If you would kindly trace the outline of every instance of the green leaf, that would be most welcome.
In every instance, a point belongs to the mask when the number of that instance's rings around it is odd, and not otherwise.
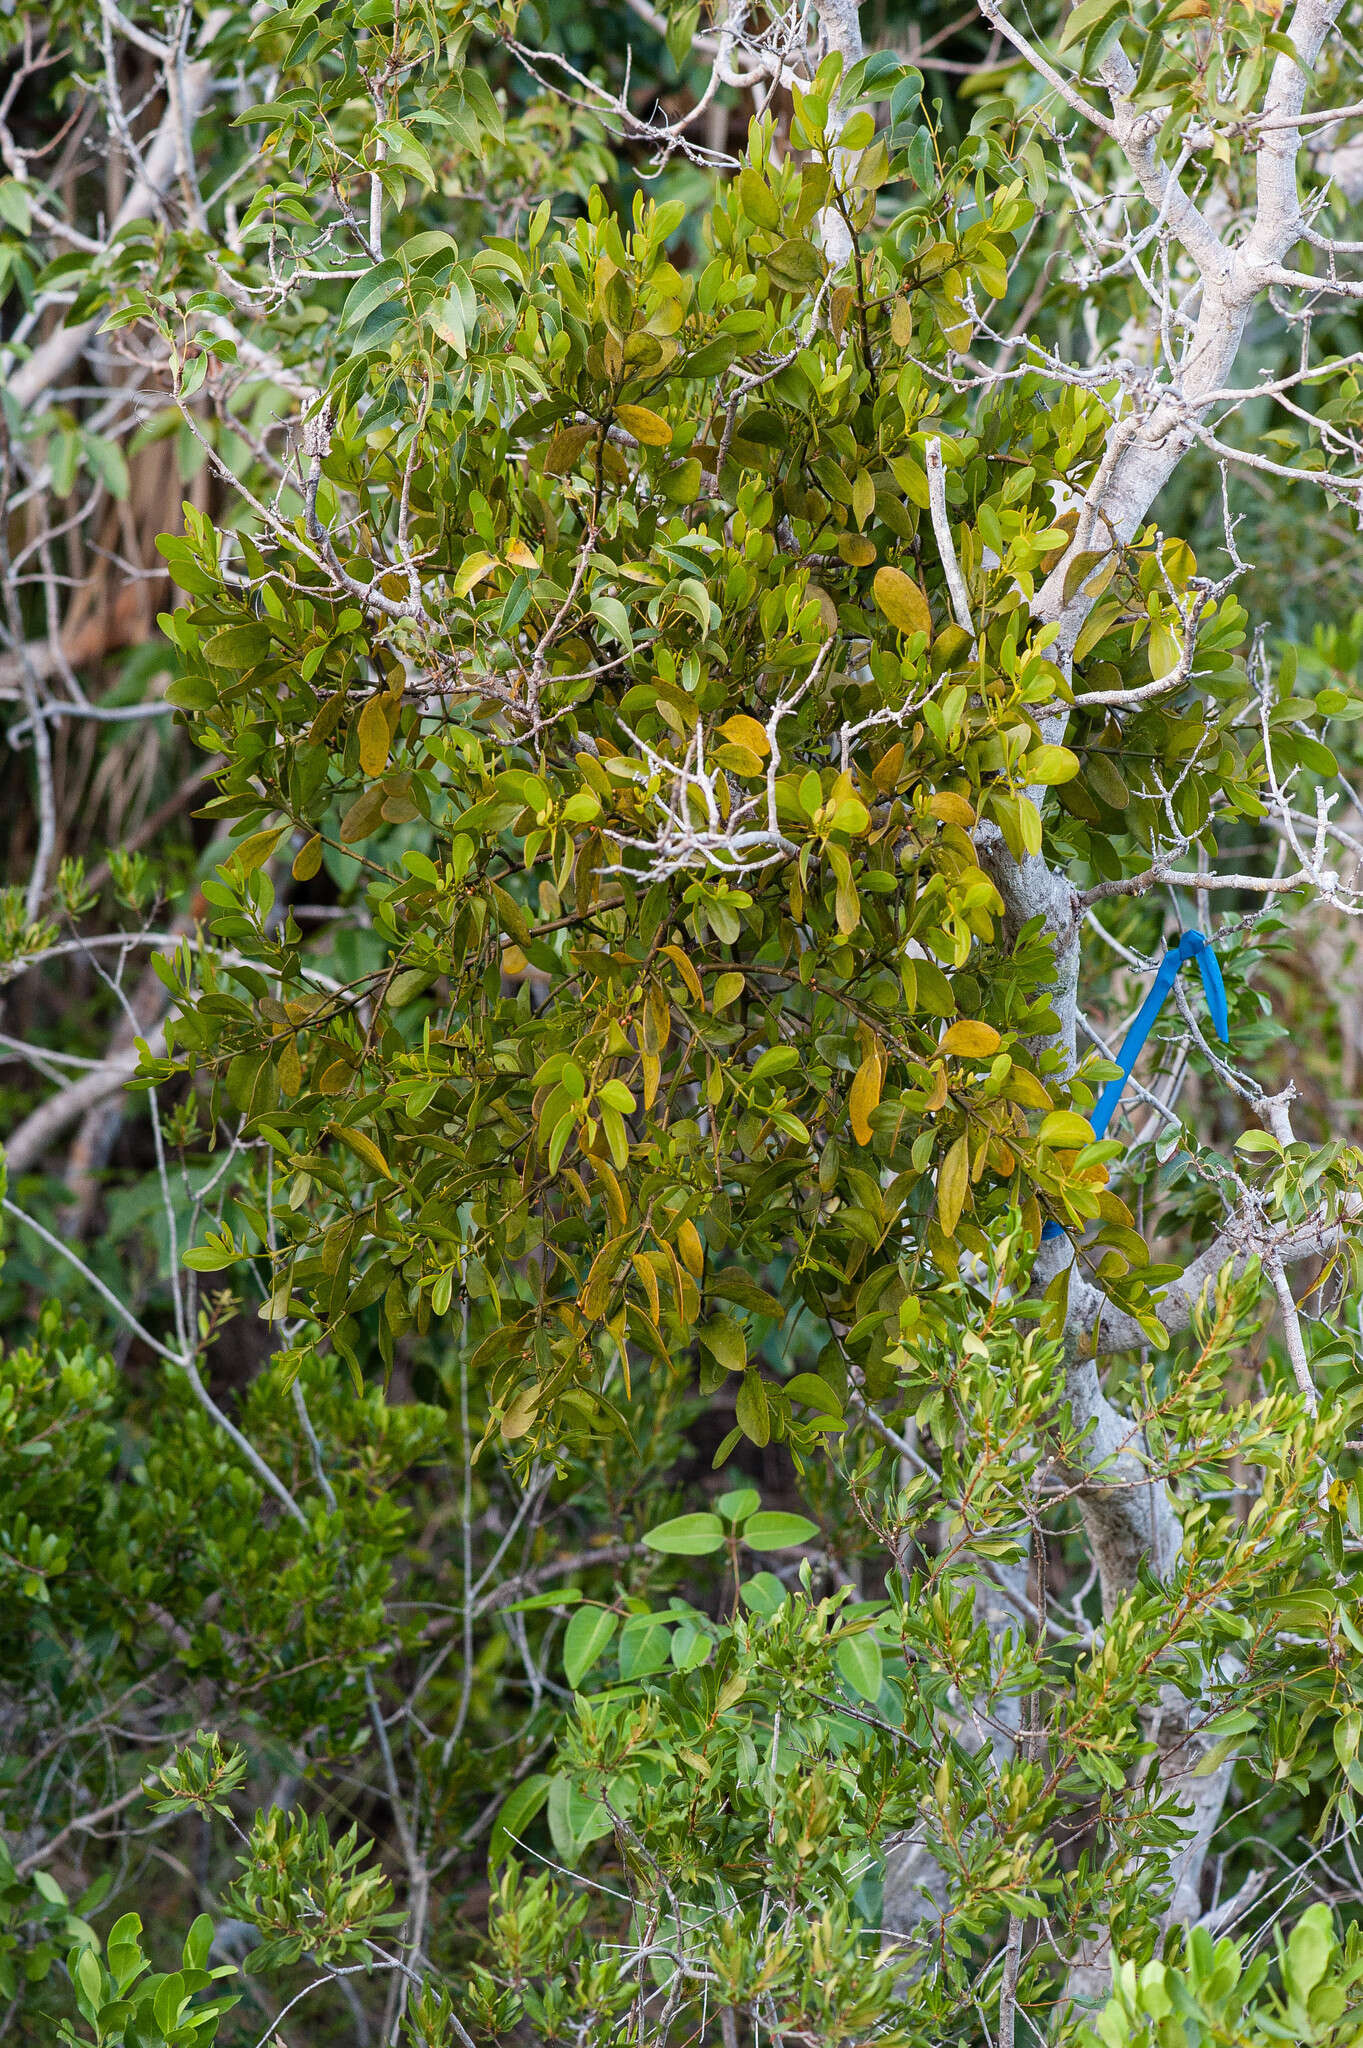
[[[781,221],[781,207],[775,195],[760,174],[750,166],[745,166],[738,177],[738,194],[743,210],[754,224],[761,228],[772,230],[779,228]]]
[[[760,1286],[743,1268],[732,1266],[722,1269],[707,1280],[707,1286],[711,1295],[774,1321],[783,1320],[785,1308],[775,1296]]]
[[[13,178],[0,179],[0,219],[24,237],[31,233],[32,217],[28,191],[23,183]]]
[[[1058,45],[1062,52],[1125,11],[1124,0],[1082,0],[1080,4],[1073,9],[1067,18]]]
[[[718,1316],[698,1331],[700,1341],[725,1371],[738,1372],[744,1369],[747,1359],[747,1346],[745,1332],[736,1320],[727,1316]]]
[[[659,1617],[650,1614],[629,1618],[622,1631],[619,1652],[620,1673],[623,1679],[635,1680],[652,1675],[670,1661],[670,1631]]]
[[[1322,1903],[1309,1907],[1297,1923],[1288,1939],[1286,1976],[1297,1999],[1303,2002],[1324,1976],[1330,1960],[1337,1947],[1329,1908]]]
[[[758,1573],[740,1585],[739,1592],[743,1604],[758,1614],[768,1617],[778,1612],[786,1603],[789,1597],[786,1589],[773,1573],[763,1571]]]
[[[206,1914],[200,1914],[191,1925],[183,1944],[182,1957],[184,1968],[188,1970],[204,1970],[208,1968],[210,1951],[214,1933],[214,1921]],[[112,1952],[112,1934],[109,1947]]]
[[[204,644],[204,656],[212,665],[239,674],[263,661],[270,651],[271,639],[269,628],[262,622],[252,622],[222,629],[211,636]]]
[[[1029,784],[1056,785],[1073,780],[1080,771],[1080,760],[1072,750],[1062,745],[1046,744],[1035,749],[1026,756],[1019,771],[1023,780]]]
[[[529,1824],[544,1806],[549,1795],[550,1780],[547,1774],[537,1773],[525,1779],[510,1792],[500,1809],[489,1840],[489,1862],[495,1867],[516,1851],[519,1841]]]
[[[840,1416],[845,1411],[836,1391],[826,1380],[814,1373],[801,1372],[786,1383],[785,1390],[789,1398],[827,1414]]]
[[[867,1632],[842,1638],[837,1647],[836,1660],[840,1674],[851,1689],[872,1705],[879,1698],[883,1681],[882,1652],[873,1634]]]
[[[619,1619],[610,1609],[594,1606],[582,1606],[575,1611],[569,1622],[564,1638],[563,1659],[565,1674],[571,1687],[576,1690],[586,1673],[597,1663],[614,1637]]]
[[[610,1833],[613,1825],[603,1801],[582,1791],[560,1774],[551,1780],[547,1803],[550,1831],[559,1859],[571,1868],[575,1866],[584,1850],[592,1841]]]
[[[748,1439],[760,1447],[770,1442],[771,1430],[770,1409],[765,1384],[758,1372],[750,1369],[744,1375],[735,1406],[736,1420]]]
[[[719,1516],[712,1513],[692,1513],[668,1521],[647,1532],[642,1539],[647,1547],[668,1555],[697,1556],[709,1554],[719,1549],[724,1541],[724,1528]]]
[[[759,1551],[773,1551],[798,1547],[818,1535],[818,1525],[804,1516],[776,1511],[761,1511],[751,1515],[743,1526],[742,1539],[749,1548]]]
[[[823,260],[810,243],[797,237],[783,242],[764,259],[772,280],[781,288],[796,294],[806,292],[819,282],[824,272]]]
[[[359,325],[374,311],[391,300],[403,285],[403,271],[396,261],[389,260],[375,266],[354,283],[344,302],[338,323],[338,332],[344,332],[347,328]]]
[[[752,1079],[765,1080],[797,1069],[800,1064],[800,1053],[795,1046],[782,1045],[765,1049],[752,1067]]]

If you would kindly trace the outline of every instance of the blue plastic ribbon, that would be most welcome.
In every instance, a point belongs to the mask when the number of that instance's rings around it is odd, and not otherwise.
[[[1098,1097],[1091,1119],[1096,1141],[1106,1134],[1126,1083],[1182,966],[1196,958],[1213,1026],[1222,1043],[1228,1043],[1228,1014],[1226,993],[1220,967],[1210,941],[1197,930],[1184,931],[1177,945],[1168,950],[1153,982],[1122,1043],[1117,1058],[1120,1074],[1106,1085]],[[1043,1226],[1043,1241],[1049,1241],[1064,1234],[1061,1224],[1051,1220]]]

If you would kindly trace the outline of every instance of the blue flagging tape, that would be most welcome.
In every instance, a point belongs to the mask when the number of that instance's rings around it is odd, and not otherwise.
[[[1145,998],[1122,1043],[1117,1060],[1121,1073],[1106,1085],[1097,1099],[1091,1119],[1096,1140],[1106,1134],[1126,1083],[1181,968],[1195,958],[1198,963],[1211,1020],[1221,1043],[1229,1043],[1227,998],[1220,967],[1210,941],[1196,929],[1184,932],[1177,945],[1168,951]],[[1043,1241],[1050,1241],[1064,1234],[1060,1223],[1048,1220],[1043,1229]]]

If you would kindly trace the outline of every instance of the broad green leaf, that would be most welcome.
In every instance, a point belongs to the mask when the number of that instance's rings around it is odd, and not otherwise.
[[[747,1360],[747,1344],[744,1329],[735,1319],[727,1316],[718,1316],[700,1328],[698,1333],[701,1343],[725,1371],[737,1372],[743,1370]]]
[[[577,1608],[569,1621],[564,1639],[563,1654],[564,1671],[570,1686],[576,1690],[582,1679],[602,1657],[614,1637],[619,1619],[610,1609],[585,1605]]]
[[[797,1547],[818,1535],[818,1526],[806,1517],[790,1513],[764,1510],[751,1515],[742,1527],[742,1539],[749,1548],[759,1551],[773,1551]]]
[[[709,1554],[719,1549],[724,1542],[724,1527],[718,1515],[710,1513],[692,1513],[668,1521],[645,1533],[642,1541],[650,1548],[668,1555],[697,1556]]]
[[[340,331],[359,325],[377,308],[395,298],[402,286],[403,274],[399,263],[391,260],[376,265],[353,284],[342,307],[338,326]]]
[[[836,1660],[840,1674],[852,1690],[869,1703],[874,1703],[879,1697],[883,1681],[882,1652],[873,1634],[866,1632],[845,1637],[838,1643]]]
[[[740,171],[738,182],[738,196],[744,211],[752,222],[763,229],[777,229],[781,222],[781,209],[778,200],[759,172],[749,166]]]
[[[535,1773],[524,1780],[511,1791],[501,1806],[489,1840],[489,1861],[495,1869],[509,1856],[519,1852],[519,1842],[525,1830],[544,1806],[549,1795],[550,1779],[545,1773]]]

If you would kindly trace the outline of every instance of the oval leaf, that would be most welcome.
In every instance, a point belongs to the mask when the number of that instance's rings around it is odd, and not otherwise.
[[[588,421],[571,424],[561,429],[548,444],[544,459],[544,469],[547,474],[566,474],[574,465],[589,442],[598,432],[596,422]]]
[[[939,1052],[956,1057],[990,1057],[998,1051],[1001,1041],[998,1031],[986,1023],[968,1020],[959,1020],[950,1026],[940,1043]]]
[[[495,1865],[500,1863],[517,1844],[523,1831],[539,1812],[548,1796],[550,1781],[547,1775],[538,1772],[517,1785],[504,1801],[492,1830],[489,1845],[489,1861]]]
[[[940,1226],[947,1237],[953,1236],[963,1208],[968,1187],[969,1158],[966,1135],[962,1134],[950,1148],[938,1172],[937,1185],[937,1209]]]
[[[334,1127],[337,1136],[364,1164],[387,1180],[393,1181],[396,1177],[377,1144],[364,1133],[344,1125],[338,1125]]]
[[[380,695],[376,693],[367,700],[360,713],[358,723],[358,741],[360,765],[366,775],[376,777],[382,774],[387,765],[390,745],[390,730],[386,709]]]
[[[1094,1133],[1089,1121],[1072,1111],[1057,1110],[1045,1117],[1038,1132],[1038,1142],[1053,1147],[1076,1150],[1094,1141]]]
[[[1078,756],[1064,745],[1045,744],[1029,753],[1022,764],[1021,773],[1027,783],[1038,785],[1056,785],[1070,781],[1078,775],[1080,767]]]
[[[881,1066],[878,1054],[873,1053],[864,1060],[854,1076],[849,1094],[849,1115],[852,1131],[857,1143],[863,1146],[871,1142],[872,1132],[869,1121],[870,1113],[879,1103],[881,1091]]]
[[[694,1513],[675,1518],[646,1533],[642,1540],[647,1547],[669,1555],[696,1556],[709,1554],[721,1547],[724,1540],[724,1528],[719,1516],[712,1513]]]
[[[633,404],[623,404],[616,409],[616,417],[622,427],[643,445],[653,447],[666,447],[672,441],[672,429],[666,420],[648,408]]]
[[[744,1434],[761,1448],[769,1442],[771,1429],[770,1412],[765,1384],[758,1373],[750,1369],[745,1374],[735,1404],[736,1419]]]
[[[931,618],[927,601],[915,580],[901,570],[885,565],[876,573],[872,588],[877,605],[893,626],[904,633],[931,632]]]
[[[564,1668],[569,1685],[576,1690],[585,1674],[596,1664],[609,1645],[616,1631],[618,1617],[608,1609],[592,1606],[582,1606],[575,1611],[565,1632],[563,1656]]]
[[[875,1703],[881,1691],[883,1672],[881,1650],[873,1635],[867,1633],[846,1638],[837,1646],[836,1658],[839,1672],[849,1687],[868,1703]]]
[[[752,1550],[771,1551],[792,1548],[808,1542],[818,1534],[817,1525],[807,1517],[776,1511],[761,1511],[749,1516],[741,1532],[743,1542]]]

